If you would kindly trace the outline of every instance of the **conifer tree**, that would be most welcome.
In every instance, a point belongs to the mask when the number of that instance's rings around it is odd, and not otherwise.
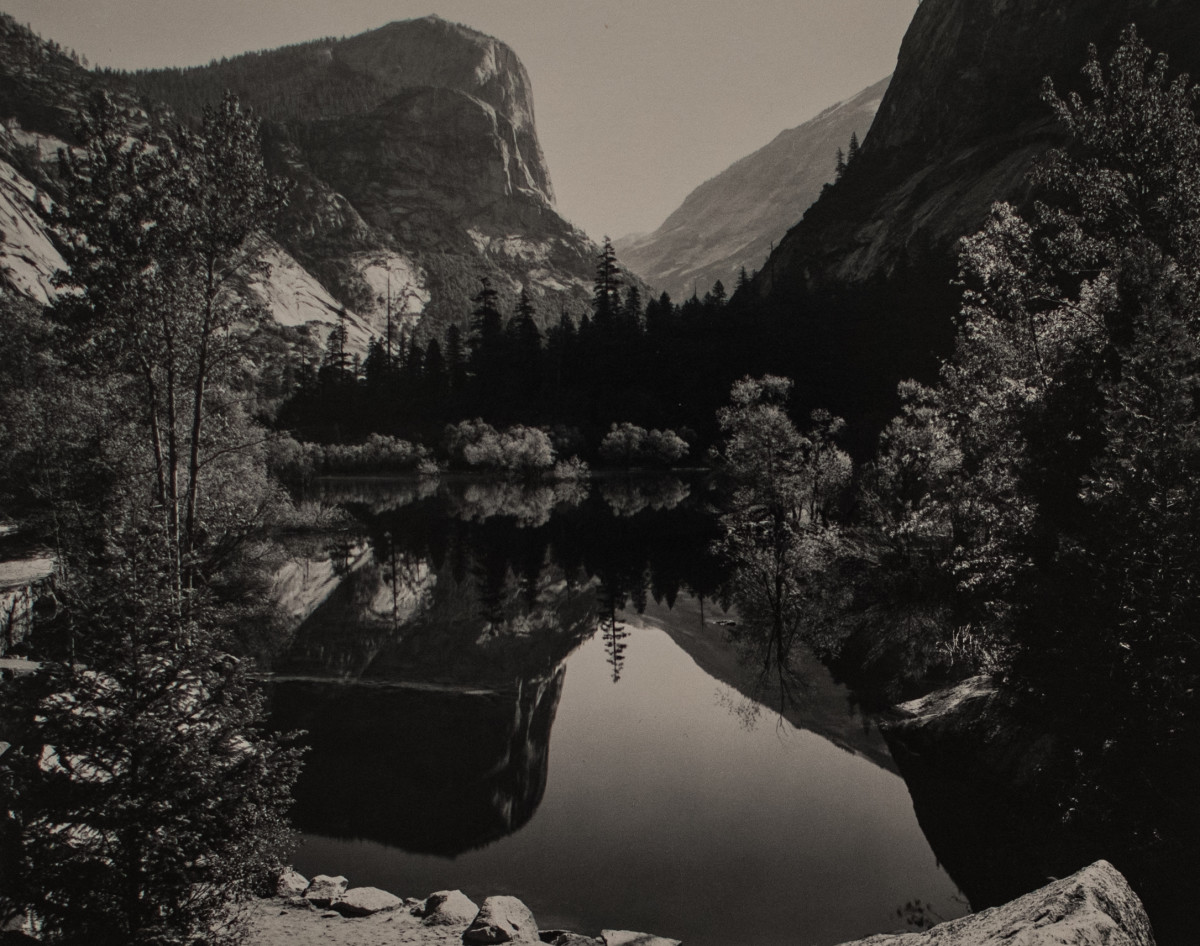
[[[593,297],[593,308],[597,324],[607,327],[614,321],[620,310],[620,278],[615,251],[609,237],[605,235],[601,252],[597,260]]]

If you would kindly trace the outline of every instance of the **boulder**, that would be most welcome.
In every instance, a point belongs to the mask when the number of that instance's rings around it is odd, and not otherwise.
[[[604,946],[604,941],[599,938],[589,937],[575,932],[562,930],[543,930],[538,932],[541,941],[552,946]]]
[[[681,941],[662,937],[652,934],[621,930],[603,930],[601,934],[605,946],[681,946]]]
[[[314,912],[317,908],[311,901],[302,896],[293,896],[285,899],[284,904],[285,907],[296,909],[302,909]]]
[[[857,941],[853,946],[979,946],[1155,946],[1149,921],[1139,899],[1121,874],[1103,859],[1070,876],[1027,894],[1009,903],[939,925],[923,933],[884,934]]]
[[[302,896],[309,887],[309,880],[291,868],[287,868],[278,878],[276,890],[276,896],[284,899]]]
[[[332,907],[344,916],[355,917],[369,916],[376,913],[394,910],[404,902],[400,898],[388,892],[375,887],[359,887],[349,889],[338,899],[332,903]]]
[[[316,875],[311,881],[303,895],[316,906],[327,908],[348,889],[348,880],[343,876]]]
[[[458,889],[453,891],[441,891],[430,894],[422,904],[412,909],[413,915],[423,918],[424,926],[452,926],[469,924],[479,912],[479,907]]]
[[[463,935],[464,943],[486,946],[503,943],[541,944],[536,922],[529,908],[519,899],[509,896],[493,896],[486,899],[482,907]]]

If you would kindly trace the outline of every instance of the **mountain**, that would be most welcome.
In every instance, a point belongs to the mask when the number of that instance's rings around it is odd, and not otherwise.
[[[810,403],[819,402],[862,426],[878,429],[895,408],[895,382],[906,377],[932,378],[950,345],[960,293],[948,284],[955,274],[955,250],[958,239],[979,229],[993,200],[1029,201],[1026,173],[1063,136],[1040,97],[1043,77],[1050,76],[1059,90],[1078,89],[1089,43],[1095,43],[1106,62],[1124,25],[1134,21],[1152,49],[1168,52],[1174,69],[1197,73],[1200,62],[1200,5],[1182,0],[922,0],[902,43],[897,68],[857,159],[838,183],[826,191],[775,249],[742,299],[799,322],[814,341],[791,368]]]
[[[76,143],[73,118],[98,88],[110,92],[128,113],[131,135],[155,123],[196,120],[203,107],[231,90],[263,119],[264,154],[272,171],[294,182],[288,207],[266,252],[271,272],[248,287],[272,312],[281,329],[318,344],[345,309],[352,346],[361,351],[385,330],[389,295],[402,329],[425,341],[455,322],[465,329],[482,276],[491,279],[507,312],[525,288],[543,325],[557,321],[562,311],[585,312],[590,300],[596,245],[557,214],[548,167],[538,143],[529,77],[514,52],[496,39],[435,17],[398,22],[350,38],[324,40],[243,55],[201,67],[137,72],[89,71],[51,41],[43,41],[8,17],[0,15],[0,265],[0,279],[24,294],[45,302],[53,270],[62,264],[35,204],[54,194],[54,153]]]
[[[486,34],[432,16],[392,24],[342,40],[323,40],[243,55],[202,67],[141,72],[128,77],[137,91],[188,116],[229,89],[266,120],[266,155],[273,168],[298,183],[279,241],[343,304],[379,319],[389,269],[394,293],[407,289],[409,309],[424,313],[418,334],[429,334],[465,317],[484,275],[492,279],[507,306],[526,287],[544,324],[558,319],[563,307],[581,312],[589,297],[597,247],[556,213],[550,176],[536,133],[532,92],[527,72],[512,49]]]
[[[614,244],[620,259],[655,288],[681,300],[696,291],[702,296],[719,278],[731,290],[742,267],[753,273],[834,177],[837,149],[846,150],[852,135],[865,136],[891,78],[881,80],[850,99],[833,106],[803,124],[780,133],[774,140],[696,188],[659,228],[649,235],[622,238]]]

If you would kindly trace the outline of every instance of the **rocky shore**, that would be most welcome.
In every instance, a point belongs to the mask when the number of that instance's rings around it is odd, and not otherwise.
[[[597,937],[564,930],[540,930],[531,911],[514,896],[491,896],[479,907],[460,891],[438,891],[421,900],[401,897],[374,887],[350,887],[346,877],[321,875],[309,880],[290,870],[279,879],[277,896],[257,903],[249,946],[388,946],[402,943],[417,946],[482,946],[510,943],[526,946],[681,946],[681,941],[633,931],[603,930]],[[1004,905],[935,926],[928,931],[878,935],[858,942],[877,946],[1154,946],[1153,933],[1140,901],[1119,872],[1105,861],[1101,861]],[[781,931],[781,938],[804,940],[803,931]]]
[[[351,887],[344,876],[317,875],[310,881],[294,871],[288,871],[279,878],[277,896],[258,903],[249,940],[250,946],[312,946],[319,943],[340,946],[383,946],[403,943],[418,946],[488,946],[507,943],[530,946],[679,946],[680,941],[634,931],[604,930],[597,938],[563,930],[540,930],[530,910],[519,899],[509,896],[490,896],[479,906],[460,891],[436,891],[422,900],[401,897],[374,887]]]

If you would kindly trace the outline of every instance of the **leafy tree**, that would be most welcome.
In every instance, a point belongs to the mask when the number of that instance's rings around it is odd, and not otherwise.
[[[231,98],[206,112],[200,131],[152,132],[148,144],[129,138],[124,117],[101,95],[81,128],[82,148],[60,157],[63,192],[55,213],[71,268],[60,280],[69,288],[52,313],[61,350],[36,388],[18,403],[23,422],[6,432],[5,472],[10,481],[29,473],[28,488],[57,501],[71,521],[58,528],[60,614],[47,632],[43,669],[0,691],[11,746],[0,758],[0,781],[5,788],[3,900],[13,909],[32,912],[48,941],[109,943],[228,942],[239,936],[238,909],[264,870],[277,864],[288,836],[282,819],[296,765],[295,754],[257,731],[262,709],[242,663],[232,656],[232,628],[268,620],[247,552],[277,491],[266,477],[261,448],[264,435],[247,417],[236,384],[242,327],[258,317],[237,290],[257,266],[261,235],[283,195],[262,169],[254,123]]]
[[[179,624],[165,535],[150,541],[133,532],[115,538],[119,549],[110,566],[87,583],[88,601],[71,597],[77,662],[47,662],[40,671],[11,680],[0,693],[10,747],[0,764],[0,778],[7,800],[6,834],[15,842],[8,855],[13,873],[3,878],[3,900],[33,914],[46,941],[97,944],[236,943],[244,939],[248,904],[294,843],[285,815],[298,763],[297,752],[260,733],[263,696],[242,662],[229,656],[226,633],[202,619]]]
[[[721,550],[734,568],[734,596],[746,621],[738,642],[762,659],[764,685],[773,669],[782,698],[795,686],[792,649],[808,622],[806,637],[812,639],[814,591],[820,587],[812,579],[828,571],[839,549],[839,529],[830,523],[828,514],[850,483],[850,459],[832,443],[841,423],[824,412],[818,412],[813,430],[806,437],[798,431],[784,409],[793,383],[775,375],[758,379],[746,378],[732,385],[731,403],[720,411],[718,420],[725,441],[717,457],[730,486],[722,517]]]
[[[180,129],[174,138],[160,135],[148,143],[128,140],[123,117],[105,94],[94,99],[79,133],[86,144],[82,152],[60,151],[60,171],[65,198],[56,206],[55,222],[65,234],[66,285],[78,291],[65,294],[57,315],[68,326],[76,360],[99,359],[100,370],[118,369],[137,381],[154,457],[155,489],[170,539],[181,611],[195,578],[194,559],[203,526],[198,517],[205,462],[209,388],[240,354],[236,327],[261,317],[235,289],[258,264],[261,232],[281,206],[284,191],[265,172],[258,146],[257,125],[231,97],[205,111],[199,135]]]
[[[1004,657],[1011,682],[1030,691],[1059,720],[1078,767],[1075,803],[1087,796],[1107,810],[1098,788],[1153,779],[1160,797],[1194,762],[1198,600],[1193,587],[1200,560],[1200,321],[1200,125],[1196,117],[1197,90],[1185,76],[1171,78],[1166,57],[1153,55],[1130,26],[1106,68],[1093,48],[1083,71],[1087,91],[1061,96],[1047,82],[1045,98],[1071,137],[1033,176],[1040,201],[1028,214],[997,204],[983,229],[964,243],[961,265],[967,288],[957,346],[937,388],[917,395],[890,434],[888,449],[880,461],[878,510],[909,543],[909,555],[938,556],[955,589],[941,616],[955,633],[982,639],[984,652]],[[1167,810],[1136,805],[1147,817],[1136,829],[1151,840]],[[1151,773],[1148,746],[1171,761]]]

